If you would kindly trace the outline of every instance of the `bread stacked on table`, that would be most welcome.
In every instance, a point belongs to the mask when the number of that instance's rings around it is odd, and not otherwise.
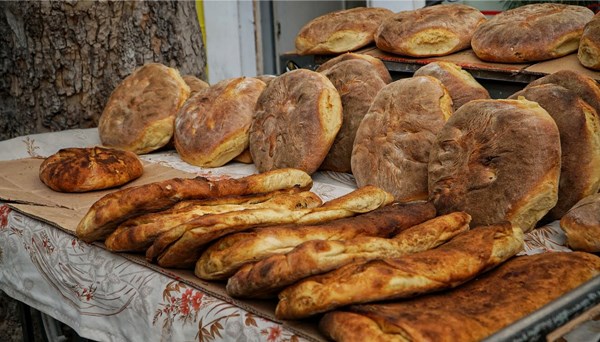
[[[600,14],[596,14],[592,20],[587,23],[582,34],[581,40],[578,51],[578,58],[582,65],[588,68],[596,70],[600,70]]]

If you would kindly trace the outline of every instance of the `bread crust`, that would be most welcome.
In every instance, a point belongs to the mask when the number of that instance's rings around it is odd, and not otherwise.
[[[500,224],[477,228],[463,233],[438,248],[418,253],[406,255],[401,258],[375,260],[364,263],[352,263],[331,272],[303,280],[283,290],[279,295],[279,302],[276,309],[276,316],[280,319],[299,319],[347,305],[400,298],[406,298],[439,290],[455,287],[500,264],[523,249],[523,233],[519,228],[513,227],[507,222]]]
[[[549,113],[556,123],[560,134],[561,154],[561,165],[557,204],[549,212],[546,217],[551,220],[558,220],[574,205],[583,198],[596,193],[600,188],[600,118],[592,107],[580,98],[575,92],[558,85],[550,83],[537,86],[528,87],[522,91],[516,93],[509,98],[514,99],[523,97],[528,100],[536,102]]]
[[[383,62],[378,58],[363,54],[349,52],[347,53],[341,54],[325,62],[318,67],[315,71],[322,73],[339,63],[350,60],[355,60],[357,59],[366,61],[371,64],[371,65],[379,75],[385,84],[389,84],[392,80],[391,76],[387,68]]]
[[[316,171],[326,156],[342,124],[342,109],[340,95],[331,82],[324,76],[319,73],[305,69],[298,69],[286,73],[271,81],[259,97],[249,135],[249,149],[256,167],[261,172],[288,167],[298,168],[310,174]]]
[[[386,19],[378,28],[374,36],[377,47],[382,50],[396,54],[417,57],[440,56],[447,55],[468,48],[470,45],[472,34],[479,25],[486,21],[485,16],[476,8],[460,4],[447,4],[421,8],[410,11],[401,11]]]
[[[463,105],[449,120],[437,136],[432,146],[428,169],[429,175],[429,195],[440,214],[464,210],[472,216],[474,226],[490,224],[506,220],[527,232],[556,204],[560,171],[560,140],[558,128],[551,116],[536,103],[524,100],[476,100]]]
[[[184,75],[186,76],[182,76],[182,78],[189,87],[190,89],[190,97],[201,90],[202,90],[211,86],[206,82],[192,75]]]
[[[165,146],[172,139],[174,128],[174,119],[177,112],[190,95],[190,88],[181,77],[177,70],[158,63],[149,63],[137,69],[120,83],[111,94],[99,120],[98,130],[103,145],[130,151],[139,154],[147,153]]]
[[[475,79],[471,74],[464,70],[459,66],[450,62],[437,61],[428,64],[418,69],[413,76],[431,76],[441,81],[449,93],[452,100],[453,111],[457,110],[464,104],[470,101],[480,99],[490,99],[489,92],[480,84]]]
[[[200,177],[189,179],[176,178],[124,189],[107,194],[93,204],[76,228],[76,235],[81,239],[88,242],[104,239],[110,235],[121,222],[133,217],[166,209],[183,200],[246,195],[263,193],[295,187],[305,190],[312,188],[312,180],[310,176],[301,170],[293,169],[281,169],[270,172],[245,177],[238,179],[228,179],[217,181],[213,181]]]
[[[61,192],[84,192],[115,187],[122,185],[140,177],[143,173],[143,165],[137,156],[132,152],[100,147],[93,147],[89,148],[68,148],[62,149],[45,159],[40,166],[39,173],[40,180],[53,190]]]
[[[533,61],[540,61],[564,56],[577,50],[584,26],[593,16],[593,12],[586,7],[551,3],[539,3],[526,5],[500,13],[478,27],[473,36],[471,43],[474,52],[481,60],[493,62],[519,63]]]
[[[594,194],[582,199],[577,203],[564,215],[560,221],[560,225],[567,237],[567,243],[571,249],[595,253],[600,251],[600,194]]]
[[[390,237],[406,229],[435,217],[435,208],[430,202],[414,202],[405,204],[396,203],[362,214],[353,217],[339,219],[315,225],[292,225],[267,227],[246,232],[229,235],[217,241],[204,252],[196,264],[195,273],[199,278],[209,280],[222,280],[232,275],[245,264],[258,261],[278,253],[285,253],[304,242],[312,240],[346,240],[361,236]]]
[[[248,146],[249,129],[252,121],[257,100],[265,87],[265,83],[255,78],[240,77],[221,81],[214,85],[199,91],[187,101],[177,114],[175,121],[175,147],[182,160],[194,165],[205,167],[219,167],[230,161],[244,151]]]
[[[460,341],[466,342],[483,340],[488,336],[531,313],[598,275],[600,271],[600,258],[591,254],[583,253],[555,252],[513,258],[494,270],[453,290],[387,304],[359,305],[349,307],[346,311],[337,311],[324,315],[319,325],[321,331],[328,337],[336,341],[359,342],[373,339],[375,341],[421,341],[425,340],[445,342]]]
[[[446,242],[461,233],[469,229],[470,216],[462,211],[437,217],[403,231],[390,239],[384,238],[363,236],[348,240],[314,240],[308,241],[298,246],[289,252],[271,256],[256,263],[244,266],[232,277],[228,279],[227,288],[228,294],[233,297],[263,297],[276,294],[278,290],[310,276],[325,273],[351,263],[387,258],[398,258],[405,255],[432,249]]]
[[[427,199],[427,166],[431,146],[436,136],[452,113],[452,102],[447,91],[440,81],[430,76],[420,76],[396,81],[382,88],[358,128],[354,142],[351,160],[352,172],[359,186],[370,184],[378,186],[393,194],[396,200],[403,202]]]
[[[586,24],[580,42],[577,56],[582,65],[588,68],[596,70],[600,70],[600,15],[596,14],[592,20]]]
[[[358,49],[373,42],[373,34],[377,28],[385,18],[393,14],[393,12],[384,8],[372,8],[358,7],[350,9],[332,12],[318,17],[310,21],[300,29],[295,40],[295,44],[297,53],[302,55],[309,54],[328,54],[341,53]]]
[[[330,80],[340,94],[343,111],[343,115],[342,124],[328,153],[321,165],[320,169],[324,170],[351,173],[351,158],[353,146],[357,130],[362,120],[367,113],[377,94],[386,84],[378,75],[370,63],[364,60],[355,59],[339,62],[321,73]]]

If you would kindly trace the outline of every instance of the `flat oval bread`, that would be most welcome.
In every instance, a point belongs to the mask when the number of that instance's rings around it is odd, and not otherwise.
[[[261,228],[248,232],[232,234],[220,239],[206,250],[196,264],[195,273],[199,278],[209,280],[220,280],[232,275],[245,264],[258,261],[278,253],[285,253],[304,242],[312,240],[346,240],[361,236],[389,237],[434,217],[436,212],[433,204],[426,202],[413,202],[405,204],[396,203],[362,214],[352,217],[339,219],[315,225],[286,225]]]
[[[359,262],[385,258],[394,258],[435,248],[469,229],[470,216],[463,212],[456,212],[432,219],[403,231],[390,239],[364,236],[345,241],[331,240],[314,240],[305,242],[287,253],[277,254],[253,264],[246,265],[227,281],[227,293],[233,297],[243,297],[260,298],[275,294],[278,290],[310,276],[325,273],[353,262]]]
[[[513,228],[510,223],[505,222],[501,224],[476,228],[461,234],[447,243],[435,249],[408,255],[400,258],[376,260],[363,263],[352,263],[329,273],[309,278],[287,288],[279,294],[279,302],[276,309],[276,316],[280,319],[299,319],[347,305],[399,298],[406,298],[443,289],[455,287],[496,266],[518,253],[523,247],[523,233],[518,227]]]

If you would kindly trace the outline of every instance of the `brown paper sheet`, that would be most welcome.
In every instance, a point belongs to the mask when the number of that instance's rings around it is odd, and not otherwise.
[[[81,193],[62,193],[51,190],[40,181],[38,174],[40,165],[44,159],[28,158],[16,160],[0,162],[0,201],[8,203],[10,207],[17,211],[54,226],[74,236],[77,225],[92,204],[103,196],[116,189]],[[242,300],[234,299],[227,295],[224,283],[206,282],[194,276],[193,271],[161,268],[157,265],[148,263],[142,254],[122,253],[115,253],[131,261],[154,270],[174,279],[185,283],[224,301],[240,307],[249,312],[279,323],[299,336],[314,341],[324,341],[325,339],[317,330],[317,319],[302,321],[285,321],[279,320],[274,316],[276,301],[256,300]],[[176,177],[190,178],[196,175],[157,164],[145,164],[144,173],[140,178],[122,187],[135,186]],[[104,243],[94,243],[98,246],[105,249]]]

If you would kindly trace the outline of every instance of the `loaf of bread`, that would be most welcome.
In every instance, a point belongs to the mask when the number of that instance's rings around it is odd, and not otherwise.
[[[252,164],[253,162],[252,157],[248,148],[247,148],[234,158],[233,160],[241,163],[248,164]]]
[[[458,212],[437,217],[403,231],[398,234],[391,239],[364,236],[344,241],[334,240],[314,240],[305,242],[289,252],[273,255],[254,264],[250,264],[243,267],[233,276],[228,281],[226,290],[231,297],[249,297],[258,298],[275,295],[278,290],[310,276],[329,272],[350,263],[389,258],[398,258],[405,255],[432,249],[446,242],[461,233],[469,229],[470,216],[465,213]]]
[[[357,129],[364,117],[367,113],[377,94],[386,84],[368,61],[357,59],[351,59],[336,64],[322,72],[332,83],[336,88],[340,94],[343,111],[342,125],[326,157],[320,166],[320,169],[324,170],[351,173],[351,159],[352,151]]]
[[[580,62],[585,67],[596,70],[600,70],[600,13],[597,13],[591,21],[587,23],[582,34],[577,55]]]
[[[259,97],[249,135],[249,149],[256,167],[260,172],[289,167],[300,169],[310,174],[316,171],[325,158],[342,124],[342,108],[340,95],[329,79],[319,73],[305,69],[298,69],[286,73],[271,81]]]
[[[310,176],[301,170],[291,169],[282,169],[269,172],[245,177],[238,179],[228,179],[213,181],[200,177],[189,179],[176,178],[123,189],[107,194],[93,204],[77,226],[76,235],[81,239],[88,242],[104,239],[112,233],[118,225],[130,218],[144,214],[164,210],[183,200],[198,199],[266,193],[273,191],[292,188],[296,187],[303,190],[309,190],[312,186],[312,180]]]
[[[237,233],[225,237],[217,241],[204,252],[196,264],[195,273],[199,278],[209,280],[222,280],[234,274],[239,268],[248,263],[256,262],[275,254],[288,252],[297,246],[307,241],[316,240],[348,240],[361,236],[390,237],[406,229],[435,217],[435,210],[432,204],[428,202],[412,202],[405,204],[396,203],[376,209],[370,212],[347,218],[343,218],[320,224],[299,226],[295,225],[266,227],[248,232]]]
[[[201,90],[209,87],[210,85],[206,82],[192,75],[186,75],[182,77],[182,78],[189,87],[190,89],[190,97]]]
[[[556,84],[549,83],[542,85],[529,87],[509,97],[515,99],[522,97],[528,100],[536,102],[549,113],[556,123],[560,134],[561,154],[561,165],[557,204],[550,211],[546,217],[551,220],[559,219],[580,200],[590,195],[597,193],[600,188],[600,117],[593,108],[572,91]]]
[[[208,200],[197,200],[180,202],[173,207],[167,210],[135,217],[120,224],[117,228],[105,241],[106,248],[113,251],[143,251],[152,244],[158,236],[186,222],[204,215],[213,214],[219,214],[249,209],[290,207],[289,202],[300,205],[310,201],[311,205],[317,206],[322,204],[320,199],[313,194],[308,192],[299,194],[297,189],[276,191],[265,194],[246,196],[226,197]]]
[[[149,63],[137,69],[120,83],[111,94],[99,120],[98,128],[101,141],[103,145],[130,151],[140,154],[151,152],[165,146],[173,136],[175,115],[190,95],[190,88],[181,77],[177,70],[157,63]]]
[[[452,342],[456,341],[469,342],[482,341],[497,331],[524,317],[597,276],[600,272],[600,258],[594,255],[580,252],[570,253],[561,253],[555,252],[513,258],[494,270],[479,278],[452,290],[393,303],[351,306],[346,311],[336,311],[325,315],[320,322],[320,330],[328,337],[335,341],[353,342],[374,341],[427,341]]]
[[[481,60],[493,62],[519,63],[544,60],[561,57],[578,50],[580,40],[585,24],[591,20],[593,13],[590,9],[580,6],[550,3],[539,3],[526,5],[502,12],[479,26],[473,35],[471,43],[474,52]]]
[[[387,68],[383,62],[379,58],[373,57],[369,55],[357,53],[348,52],[348,53],[341,54],[325,62],[318,67],[316,71],[321,73],[329,69],[339,63],[350,60],[355,60],[357,59],[367,61],[375,70],[386,84],[390,83],[392,80],[391,76]]]
[[[376,187],[363,187],[346,195],[328,202],[318,208],[313,205],[299,205],[295,208],[267,209],[251,209],[238,212],[199,217],[176,227],[164,233],[154,241],[153,245],[146,251],[146,258],[153,261],[156,257],[159,265],[165,267],[171,267],[186,268],[194,265],[199,258],[203,248],[209,243],[225,235],[250,229],[250,228],[270,225],[295,223],[300,224],[313,224],[356,215],[360,213],[368,212],[391,203],[393,199],[390,194]]]
[[[53,190],[63,192],[83,192],[116,187],[138,178],[143,174],[143,166],[136,154],[132,152],[100,147],[92,147],[90,148],[68,148],[62,149],[45,159],[40,166],[39,175],[41,181]]]
[[[385,18],[393,14],[393,12],[384,8],[370,8],[359,7],[328,13],[318,17],[310,21],[301,28],[295,39],[295,45],[297,53],[302,55],[309,54],[334,54],[356,50],[373,42],[373,35],[375,31]]]
[[[567,238],[567,244],[571,249],[596,253],[600,251],[600,194],[594,194],[582,199],[571,208],[563,217],[560,221],[560,226],[565,233]]]
[[[247,77],[240,77],[221,81],[210,87],[201,90],[188,100],[177,114],[175,121],[175,147],[182,160],[194,165],[205,167],[219,167],[230,161],[244,151],[248,146],[249,129],[252,121],[257,100],[265,87],[265,83],[255,78]]]
[[[472,75],[454,63],[441,61],[430,63],[418,69],[413,76],[431,76],[441,81],[449,93],[453,103],[454,112],[464,104],[472,100],[481,99],[490,99],[489,92],[480,84],[474,79]]]
[[[436,136],[452,113],[452,101],[446,89],[439,80],[429,76],[420,76],[398,80],[389,84],[380,90],[369,110],[360,124],[354,142],[351,160],[352,172],[359,186],[370,184],[380,187],[394,195],[395,200],[403,202],[427,199],[427,165],[432,144]]]
[[[429,195],[440,214],[463,210],[472,215],[472,226],[485,225],[506,220],[526,232],[532,229],[536,224],[557,202],[558,186],[560,170],[560,139],[557,125],[550,115],[535,102],[524,100],[476,100],[463,105],[449,120],[437,136],[432,148],[429,163]]]
[[[382,50],[396,54],[416,57],[443,56],[470,47],[471,38],[476,28],[487,19],[478,9],[466,5],[458,4],[444,4],[407,11],[401,11],[386,19],[377,30],[374,37],[377,47]]]
[[[413,254],[406,255],[400,258],[375,260],[364,263],[352,263],[331,272],[303,280],[283,290],[279,295],[279,302],[276,308],[276,316],[280,319],[299,319],[346,305],[409,297],[455,287],[502,263],[523,249],[523,233],[519,228],[511,226],[508,222],[495,225],[475,228],[459,235],[447,243],[435,249]]]

